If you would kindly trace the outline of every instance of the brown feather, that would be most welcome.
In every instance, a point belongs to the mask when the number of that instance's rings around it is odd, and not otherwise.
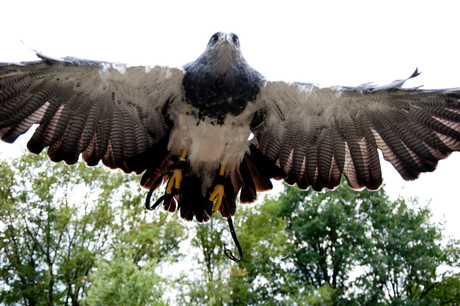
[[[78,61],[60,62],[42,56],[43,61],[0,66],[0,136],[3,140],[11,142],[35,123],[39,124],[27,147],[34,153],[40,153],[44,147],[50,146],[48,153],[51,160],[75,163],[82,152],[83,158],[89,165],[95,165],[102,159],[107,166],[130,172],[124,163],[126,159],[145,151],[169,133],[169,129],[164,122],[163,109],[166,104],[175,99],[182,99],[181,82],[184,73],[179,69],[156,67],[148,70],[144,67],[127,67],[123,74],[106,63]]]
[[[261,90],[258,100],[264,105],[255,118],[256,123],[251,128],[262,153],[270,152],[269,159],[279,164],[286,173],[285,181],[291,184],[296,183],[301,188],[306,188],[311,185],[313,189],[334,188],[338,185],[342,174],[348,179],[350,187],[358,189],[365,187],[373,190],[378,189],[382,182],[380,165],[377,148],[381,150],[385,159],[391,162],[405,180],[416,179],[420,173],[434,170],[438,160],[446,157],[454,150],[460,150],[460,89],[438,90],[400,89],[404,81],[399,81],[380,87],[365,84],[359,87],[318,88],[312,84],[269,82]],[[415,72],[411,77],[419,74]]]

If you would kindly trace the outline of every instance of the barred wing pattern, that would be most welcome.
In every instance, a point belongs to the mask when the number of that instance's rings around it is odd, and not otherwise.
[[[263,153],[284,170],[287,175],[285,181],[291,184],[297,183],[302,190],[310,186],[318,192],[324,188],[332,189],[339,185],[342,173],[354,189],[368,188],[375,191],[382,184],[381,171],[377,148],[382,151],[384,159],[389,160],[405,180],[415,180],[421,172],[430,172],[436,168],[438,160],[445,158],[453,151],[460,150],[460,88],[440,90],[401,89],[406,80],[401,80],[382,87],[365,84],[358,87],[319,88],[311,84],[275,82],[269,82],[262,89],[258,98],[265,106],[256,114],[251,128],[255,137],[251,141]],[[417,70],[410,78],[418,75]]]
[[[55,162],[64,161],[68,164],[77,163],[80,152],[87,165],[96,165],[101,159],[105,165],[111,168],[120,168],[126,172],[132,171],[125,166],[126,159],[146,151],[150,147],[169,134],[169,128],[165,122],[163,111],[167,103],[182,97],[182,70],[174,68],[156,67],[152,68],[116,66],[108,63],[67,58],[63,61],[58,61],[41,56],[42,61],[0,65],[0,138],[7,142],[14,142],[18,136],[25,132],[36,122],[39,126],[28,143],[29,150],[37,154],[49,145],[48,156]]]

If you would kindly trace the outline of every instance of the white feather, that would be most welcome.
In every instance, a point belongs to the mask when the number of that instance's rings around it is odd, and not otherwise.
[[[180,156],[183,149],[187,149],[187,158],[191,164],[206,164],[204,163],[215,164],[216,169],[221,164],[225,165],[225,169],[227,173],[233,171],[238,167],[246,153],[249,152],[248,142],[248,138],[251,132],[249,126],[256,108],[256,103],[249,103],[244,111],[236,117],[228,114],[222,125],[218,125],[216,119],[205,117],[204,121],[198,121],[197,117],[191,114],[197,111],[190,105],[182,101],[172,104],[170,112],[171,119],[173,120],[175,125],[171,132],[168,146],[168,150],[174,155]]]

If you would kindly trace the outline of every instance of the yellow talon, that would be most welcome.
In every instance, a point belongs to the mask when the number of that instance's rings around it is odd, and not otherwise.
[[[222,200],[224,193],[224,186],[220,184],[216,184],[213,192],[209,198],[210,201],[214,201],[217,197],[216,203],[214,207],[214,211],[218,211],[219,208],[222,202]]]
[[[174,169],[173,172],[173,174],[169,180],[166,190],[166,193],[171,195],[173,186],[175,187],[173,188],[179,189],[180,185],[180,183],[182,180],[182,170],[180,169]]]
[[[172,192],[173,187],[177,189],[179,189],[180,188],[180,184],[182,180],[182,169],[175,169],[174,168],[173,173],[168,182],[168,184],[166,190],[166,194],[171,194]],[[186,156],[187,150],[183,150],[179,159],[179,160],[184,161]]]
[[[214,201],[217,197],[216,203],[214,207],[214,211],[218,211],[222,203],[222,199],[224,194],[224,185],[220,184],[216,184],[212,193],[209,198],[210,201]],[[223,165],[220,166],[219,176],[224,176],[224,172],[225,166]]]

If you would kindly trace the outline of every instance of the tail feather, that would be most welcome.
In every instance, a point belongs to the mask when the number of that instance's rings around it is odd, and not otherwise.
[[[257,198],[257,193],[256,195],[257,190],[252,177],[251,172],[248,166],[249,161],[246,156],[240,165],[239,172],[235,173],[234,177],[237,178],[237,183],[241,186],[240,203],[250,203],[254,202]]]
[[[224,205],[228,205],[229,210],[232,217],[236,212],[236,199],[237,193],[236,193],[230,177],[225,178],[225,184],[224,195],[222,200],[223,202],[221,206],[219,208],[219,213],[223,216],[221,217],[227,218],[228,214],[226,209]]]
[[[173,164],[173,162],[170,155],[168,155],[163,161],[158,168],[154,169],[153,168],[147,169],[142,178],[141,177],[140,185],[145,188],[150,189],[154,183],[155,183],[158,178],[163,177],[163,182],[161,183],[166,183],[169,179],[169,175],[167,175],[168,169],[171,164]],[[163,184],[159,184],[156,189],[158,189]]]
[[[167,147],[169,140],[169,136],[162,139],[157,143],[144,152],[127,159],[125,163],[128,168],[133,171],[137,174],[141,174],[145,169],[154,170],[160,167],[164,160],[168,157],[169,153]]]
[[[176,201],[177,201],[174,197],[170,197],[165,199],[163,205],[165,211],[170,211],[168,212],[174,213],[176,210]]]
[[[184,177],[181,183],[178,200],[178,207],[180,210],[180,216],[184,219],[192,222],[194,215],[199,223],[207,222],[212,214],[212,208],[211,204],[201,193],[201,180],[194,176],[189,177]]]
[[[163,177],[163,182],[167,181],[169,178],[166,174],[170,165],[173,163],[172,157],[167,149],[167,146],[169,141],[169,137],[164,137],[160,141],[144,152],[126,160],[125,164],[127,168],[133,171],[137,174],[144,172],[143,176],[140,182],[140,185],[145,188],[150,189],[153,184],[161,177]],[[162,185],[160,183],[157,188]]]
[[[285,174],[276,164],[272,162],[252,144],[250,146],[250,154],[246,154],[239,168],[239,171],[235,171],[231,176],[235,186],[236,195],[241,188],[240,201],[242,203],[253,203],[257,198],[257,192],[261,192],[270,190],[274,187],[271,182],[271,178],[279,180],[284,178]]]
[[[247,165],[251,174],[257,192],[261,192],[271,190],[273,187],[271,180],[272,178],[278,180],[285,178],[285,173],[274,163],[271,161],[260,151],[252,144],[249,146],[250,150],[250,154],[246,156]]]
[[[248,162],[248,167],[255,186],[256,192],[263,192],[271,190],[273,186],[270,180],[270,176],[265,173],[264,174],[264,169],[260,167],[256,168],[252,163],[253,162]]]

